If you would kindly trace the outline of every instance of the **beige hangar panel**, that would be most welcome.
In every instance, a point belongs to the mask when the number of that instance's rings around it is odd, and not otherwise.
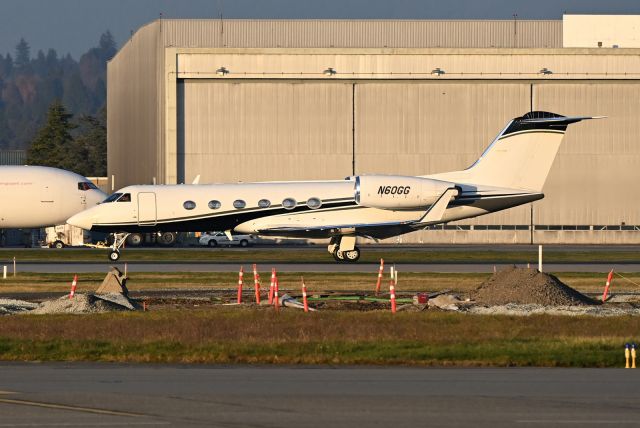
[[[201,183],[274,180],[340,179],[352,174],[352,84],[340,82],[262,81],[225,82],[203,79],[186,79],[178,84],[178,182],[191,182],[196,175],[201,175]]]
[[[606,119],[584,122],[571,127],[567,134],[550,174],[546,189],[547,197],[538,206],[534,219],[537,224],[574,225],[640,225],[640,187],[638,183],[638,173],[640,166],[640,82],[611,83],[607,82],[564,82],[538,84],[534,85],[534,101],[536,108],[560,113],[566,115],[604,115]]]
[[[486,82],[469,81],[459,82],[424,82],[402,82],[360,83],[356,85],[355,97],[356,101],[356,172],[360,174],[382,174],[422,175],[464,169],[472,164],[512,118],[520,116],[530,110],[530,83]],[[463,224],[530,224],[530,211],[528,205],[458,223]]]

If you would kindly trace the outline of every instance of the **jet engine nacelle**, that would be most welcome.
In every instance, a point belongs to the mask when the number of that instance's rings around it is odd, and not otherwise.
[[[355,199],[358,204],[365,207],[394,210],[404,210],[425,208],[435,203],[438,199],[447,189],[456,187],[454,183],[425,178],[405,176],[379,175],[355,176]]]

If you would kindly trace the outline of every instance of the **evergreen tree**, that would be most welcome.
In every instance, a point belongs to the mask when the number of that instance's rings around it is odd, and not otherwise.
[[[113,36],[109,30],[101,35],[99,42],[99,48],[101,51],[103,59],[106,61],[110,60],[117,52],[117,47]]]
[[[78,163],[77,154],[74,150],[73,138],[71,132],[76,126],[70,122],[72,115],[68,113],[64,106],[57,100],[51,104],[48,111],[46,124],[39,130],[34,140],[32,141],[27,154],[27,162],[32,165],[38,165],[56,167],[67,169],[75,169],[70,167]]]
[[[107,157],[107,140],[106,117],[106,110],[104,107],[97,116],[82,115],[79,119],[79,123],[77,135],[75,139],[75,150],[79,153],[83,160],[82,165],[79,164],[75,171],[86,176],[106,176],[107,172],[107,167],[106,163]]]
[[[106,98],[106,62],[116,54],[116,45],[110,32],[106,31],[92,49],[88,50],[78,62],[68,54],[60,56],[54,49],[40,51],[33,59],[29,44],[23,39],[16,45],[15,54],[0,54],[0,147],[23,149],[27,149],[30,142],[34,140],[38,131],[47,121],[48,110],[54,100],[61,100],[67,109],[77,115],[79,123],[85,128],[82,116],[99,117],[99,110],[104,107]],[[71,133],[77,136],[81,133]]]
[[[26,42],[24,38],[21,38],[19,42],[16,46],[16,51],[15,66],[18,68],[23,68],[29,65],[30,59],[30,45]]]

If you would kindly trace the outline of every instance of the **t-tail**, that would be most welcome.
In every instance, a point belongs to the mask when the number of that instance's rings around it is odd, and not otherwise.
[[[533,111],[512,120],[494,140],[475,163],[465,170],[435,175],[430,177],[437,179],[462,183],[541,192],[561,143],[568,125],[588,119],[595,119],[603,117],[588,117],[584,116],[568,117],[553,113],[538,111]]]

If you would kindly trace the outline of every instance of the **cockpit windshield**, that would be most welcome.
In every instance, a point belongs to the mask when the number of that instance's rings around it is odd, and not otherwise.
[[[116,201],[121,195],[122,197],[122,193],[114,193],[104,200],[103,203],[108,203]]]
[[[79,182],[78,185],[78,190],[85,191],[92,189],[98,189],[96,185],[94,183],[90,182]]]
[[[131,194],[129,193],[125,193],[116,201],[119,202],[131,202]]]

